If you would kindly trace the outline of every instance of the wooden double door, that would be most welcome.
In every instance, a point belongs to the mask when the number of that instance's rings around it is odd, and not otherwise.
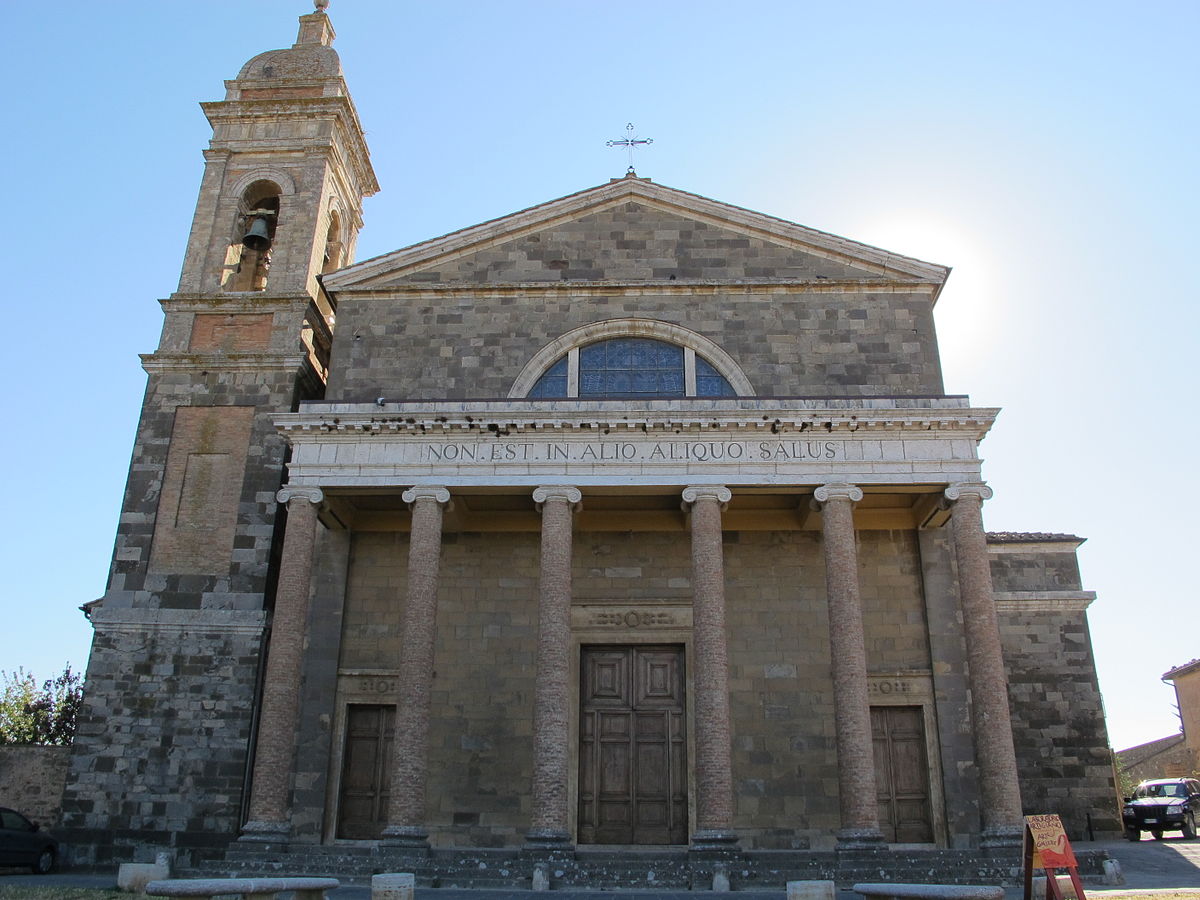
[[[614,844],[685,844],[688,837],[684,654],[682,646],[584,646],[581,658],[581,707],[580,712],[578,837],[579,843]]]
[[[879,821],[885,840],[891,843],[927,843],[934,841],[929,787],[930,777],[927,759],[923,709],[919,706],[879,706],[870,708],[876,779]]]

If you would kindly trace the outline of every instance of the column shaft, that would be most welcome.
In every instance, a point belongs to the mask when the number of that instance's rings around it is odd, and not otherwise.
[[[853,513],[853,503],[864,496],[858,487],[846,484],[829,484],[818,489],[815,496],[822,509],[823,547],[825,560],[838,767],[841,826],[838,836],[840,846],[878,843],[883,839],[879,827],[865,647]]]
[[[1022,818],[1022,810],[1008,698],[1007,683],[992,586],[986,540],[981,511],[982,501],[991,496],[991,489],[982,484],[951,485],[946,494],[953,502],[952,522],[971,688],[971,710],[980,780],[984,844],[1000,845],[1019,840]]]
[[[569,844],[569,748],[570,682],[572,513],[581,496],[577,489],[570,487],[541,487],[534,491],[534,498],[541,506],[542,521],[539,596],[539,621],[534,718],[534,767],[531,826],[526,838],[531,845],[558,847]]]
[[[384,832],[385,842],[406,846],[427,847],[427,833],[424,826],[430,704],[433,674],[443,509],[449,500],[449,492],[440,487],[417,487],[402,495],[412,508],[406,599],[401,624],[401,657],[399,661],[398,695],[388,825]]]
[[[696,755],[695,767],[697,790],[695,827],[692,838],[693,849],[708,849],[731,846],[737,839],[732,829],[733,804],[730,724],[721,509],[732,495],[726,487],[701,486],[684,489],[683,500],[691,505],[690,520],[693,572],[693,634],[695,735]]]
[[[252,778],[248,820],[243,829],[243,838],[261,840],[286,837],[288,833],[289,788],[294,766],[296,733],[299,711],[299,694],[305,631],[308,617],[310,585],[317,520],[317,505],[324,498],[318,488],[283,488],[277,495],[278,502],[286,505],[288,514],[268,652]]]

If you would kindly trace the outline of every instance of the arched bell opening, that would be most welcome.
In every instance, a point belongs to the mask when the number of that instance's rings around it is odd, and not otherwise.
[[[274,182],[263,180],[252,183],[244,192],[239,201],[229,245],[223,277],[223,288],[228,291],[261,291],[266,289],[271,262],[271,255],[279,219],[281,189]]]

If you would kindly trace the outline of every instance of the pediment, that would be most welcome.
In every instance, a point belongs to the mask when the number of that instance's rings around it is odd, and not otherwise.
[[[332,291],[422,287],[579,282],[717,282],[838,281],[943,284],[949,269],[628,175],[612,182],[353,265],[323,278],[324,285]]]

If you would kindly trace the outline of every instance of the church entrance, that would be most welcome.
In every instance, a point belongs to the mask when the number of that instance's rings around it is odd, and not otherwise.
[[[877,706],[870,709],[871,717],[880,827],[887,843],[926,843],[934,841],[932,824],[923,709],[919,706]]]
[[[579,842],[602,844],[684,844],[687,840],[687,780],[684,678],[684,650],[682,646],[586,646],[582,648],[579,760]]]
[[[395,706],[355,704],[347,707],[347,722],[337,829],[337,838],[363,840],[378,839],[387,823],[392,753],[395,724]]]

